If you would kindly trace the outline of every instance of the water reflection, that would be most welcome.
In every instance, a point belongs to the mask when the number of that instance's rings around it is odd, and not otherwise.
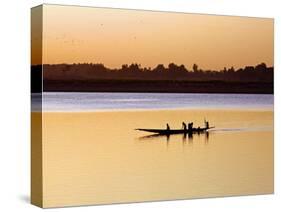
[[[185,145],[187,141],[189,145],[190,144],[193,144],[193,138],[195,137],[199,137],[203,135],[204,135],[204,140],[205,144],[208,144],[209,142],[209,137],[211,133],[212,132],[199,132],[197,133],[186,133],[181,136],[183,145]],[[178,135],[174,135],[156,134],[150,134],[152,135],[143,136],[139,137],[138,140],[143,141],[161,140],[161,139],[166,141],[168,147],[169,142],[171,137],[176,136],[178,137]]]

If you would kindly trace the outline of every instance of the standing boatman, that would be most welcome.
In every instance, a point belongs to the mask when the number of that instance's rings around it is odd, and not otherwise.
[[[206,121],[206,119],[204,119],[205,125],[206,128],[209,129],[209,123],[210,122]]]
[[[193,126],[193,122],[189,123],[188,124],[188,130],[192,130]]]
[[[187,128],[185,122],[182,122],[182,126],[185,131]]]
[[[167,126],[167,130],[170,130],[170,127],[168,123],[165,125]]]

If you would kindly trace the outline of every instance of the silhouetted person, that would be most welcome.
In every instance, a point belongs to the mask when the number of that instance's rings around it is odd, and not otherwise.
[[[209,122],[205,120],[205,126],[208,130],[209,128]]]
[[[167,130],[170,130],[170,127],[168,123],[165,125],[167,126]]]
[[[182,126],[185,131],[187,128],[186,124],[184,123],[186,122],[182,122]]]
[[[193,126],[193,122],[189,123],[188,124],[188,130],[192,130]]]

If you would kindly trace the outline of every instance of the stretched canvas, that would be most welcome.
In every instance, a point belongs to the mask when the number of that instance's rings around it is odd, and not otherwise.
[[[274,107],[273,86],[274,64],[273,58],[274,40],[274,20],[269,18],[258,18],[149,11],[44,4],[31,9],[32,28],[31,33],[32,48],[31,63],[32,136],[31,145],[31,203],[44,208],[55,207],[183,199],[245,195],[270,194],[274,192],[273,165],[273,123]]]

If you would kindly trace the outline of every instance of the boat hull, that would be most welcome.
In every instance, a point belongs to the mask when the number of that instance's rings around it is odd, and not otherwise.
[[[189,129],[183,130],[185,129],[169,129],[171,130],[163,129],[149,129],[139,128],[135,130],[149,132],[151,133],[167,135],[176,134],[191,134],[196,133],[205,132],[210,129],[214,128],[215,127],[210,127],[208,128],[195,128]]]

